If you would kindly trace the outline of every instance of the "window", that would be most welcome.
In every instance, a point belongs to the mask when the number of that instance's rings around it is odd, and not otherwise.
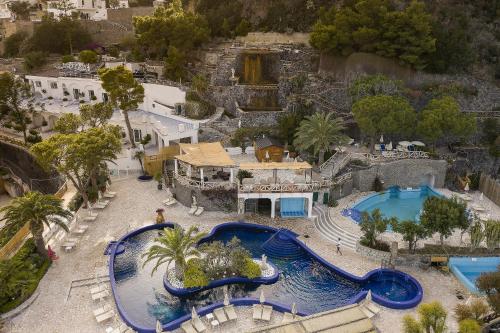
[[[74,99],[79,99],[80,97],[80,93],[78,89],[73,89],[73,93]]]
[[[36,88],[37,87],[41,87],[41,81],[35,81]]]
[[[96,99],[95,94],[93,90],[89,90],[88,92],[89,94],[89,98],[90,100],[94,100]]]
[[[142,139],[142,131],[139,129],[134,129],[134,141],[136,142],[140,142]]]
[[[57,83],[58,82],[50,82],[50,85],[51,89],[57,89],[58,88]]]
[[[109,101],[108,94],[106,93],[102,93],[102,98],[105,103],[107,103]]]

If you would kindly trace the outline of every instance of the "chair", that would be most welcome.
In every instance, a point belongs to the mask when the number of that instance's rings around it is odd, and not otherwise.
[[[214,310],[214,314],[217,320],[221,323],[227,322],[228,320],[228,319],[223,309],[221,308],[219,308]]]
[[[198,207],[194,214],[195,216],[199,216],[203,213],[204,209],[204,207]]]
[[[74,249],[75,247],[76,249],[76,244],[75,242],[71,242],[67,241],[62,244],[61,243],[61,248],[65,249],[64,250],[64,251],[68,252]]]
[[[188,213],[191,215],[193,215],[195,213],[198,208],[198,207],[193,205],[192,207],[191,205],[191,208]]]
[[[263,310],[262,305],[258,304],[254,304],[253,307],[253,319],[256,320],[261,320],[262,318],[262,314]]]
[[[370,319],[376,315],[370,311],[365,307],[361,305],[360,307],[359,307],[362,312]]]
[[[197,333],[196,329],[193,326],[190,321],[187,321],[181,324],[181,329],[186,333]]]
[[[104,306],[100,307],[93,311],[94,316],[96,317],[101,315],[107,312],[112,310],[112,308],[110,304],[105,304]]]
[[[114,317],[115,316],[115,312],[112,310],[109,311],[97,316],[95,316],[97,322],[100,323],[108,320]]]
[[[372,302],[366,302],[364,305],[367,309],[375,315],[379,313],[381,310],[381,308],[377,306]]]
[[[192,318],[192,324],[194,327],[196,331],[200,333],[205,331],[206,330],[206,326],[204,325],[202,321],[199,317],[194,317],[196,318]]]
[[[237,320],[238,317],[235,311],[234,306],[234,305],[230,304],[232,305],[225,306],[224,309],[225,312],[229,320],[229,321],[236,320]]]
[[[285,323],[289,323],[293,321],[294,320],[294,316],[291,313],[287,312],[285,314],[284,312],[283,318],[281,323],[283,324]]]
[[[95,287],[90,289],[90,293],[92,294],[96,294],[107,290],[106,286],[103,284],[99,284],[99,285]]]
[[[264,305],[263,307],[261,320],[268,321],[272,320],[271,319],[271,315],[273,310],[273,307],[268,305]]]
[[[99,292],[94,294],[93,293],[91,297],[93,301],[100,300],[101,300],[109,296],[109,292],[106,290]]]

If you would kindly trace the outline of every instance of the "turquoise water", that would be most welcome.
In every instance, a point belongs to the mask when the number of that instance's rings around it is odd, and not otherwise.
[[[468,257],[454,257],[450,258],[449,265],[451,270],[460,281],[472,292],[478,292],[478,291],[475,285],[476,280],[482,273],[493,272],[497,270],[500,263],[500,257],[480,257],[476,258]]]
[[[427,198],[433,196],[440,196],[442,195],[427,186],[417,189],[407,190],[403,190],[393,187],[383,192],[378,193],[369,196],[356,204],[352,209],[362,212],[368,212],[370,213],[376,209],[379,209],[384,216],[388,218],[395,217],[399,220],[407,220],[418,221],[424,203]]]

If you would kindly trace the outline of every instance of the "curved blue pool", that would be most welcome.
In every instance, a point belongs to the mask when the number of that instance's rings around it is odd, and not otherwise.
[[[280,275],[276,283],[269,285],[243,284],[234,284],[230,286],[231,303],[238,305],[256,303],[262,289],[266,296],[266,302],[274,306],[276,310],[289,311],[292,303],[296,302],[299,314],[306,315],[324,311],[359,301],[365,297],[367,291],[371,288],[374,301],[385,306],[402,309],[416,306],[422,300],[422,288],[414,278],[402,272],[378,269],[370,272],[363,277],[354,276],[325,261],[296,239],[297,235],[288,230],[238,222],[219,225],[201,242],[207,242],[215,240],[228,241],[235,236],[241,240],[242,245],[256,257],[266,254],[271,262],[279,269]],[[181,322],[190,318],[191,308],[196,307],[201,315],[210,312],[215,308],[222,305],[223,296],[222,287],[198,293],[187,298],[178,298],[168,293],[163,286],[163,276],[161,269],[151,277],[152,263],[142,266],[144,261],[141,257],[153,243],[161,225],[153,225],[131,232],[118,241],[126,248],[123,253],[117,255],[113,248],[110,259],[110,280],[118,311],[126,323],[140,332],[154,332],[156,320],[160,320],[165,329],[172,330],[178,327]],[[171,223],[163,226],[172,227]]]
[[[418,221],[423,204],[428,197],[437,196],[442,196],[441,194],[430,187],[426,186],[415,189],[401,189],[398,187],[391,187],[384,191],[367,196],[353,206],[349,215],[354,220],[359,223],[361,218],[360,213],[365,212],[370,213],[376,209],[379,209],[384,216],[388,218],[395,217],[400,221],[407,220]]]

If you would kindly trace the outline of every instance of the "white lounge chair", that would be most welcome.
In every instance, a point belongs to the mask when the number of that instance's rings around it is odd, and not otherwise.
[[[97,322],[100,323],[108,320],[113,318],[115,316],[115,312],[112,310],[109,311],[97,316],[95,316]]]
[[[196,331],[200,333],[205,331],[206,330],[206,326],[204,325],[202,321],[199,317],[196,317],[192,319],[192,324],[194,327]]]
[[[181,329],[186,333],[197,333],[196,329],[193,326],[190,321],[187,321],[181,324]]]
[[[264,305],[263,308],[261,320],[268,321],[272,320],[271,319],[271,315],[273,310],[273,307],[268,305]]]
[[[103,209],[108,205],[103,205],[98,202],[97,202],[90,207],[93,209]]]
[[[76,249],[76,244],[75,242],[71,242],[67,241],[62,244],[61,243],[61,248],[65,249],[64,250],[64,251],[68,252],[74,249],[75,247]]]
[[[223,309],[222,308],[218,308],[213,311],[213,312],[216,318],[221,324],[227,322],[228,320],[228,319]]]
[[[370,319],[375,316],[375,314],[368,310],[365,306],[361,305],[359,307],[362,312]]]
[[[289,323],[293,321],[294,321],[294,317],[291,313],[287,312],[285,314],[284,312],[283,318],[281,323]]]
[[[195,213],[194,214],[195,216],[199,216],[203,213],[204,209],[204,207],[198,207]]]
[[[87,231],[88,227],[88,225],[81,225],[79,226],[72,232],[78,235],[82,235],[83,234]]]
[[[116,192],[112,192],[106,191],[101,195],[105,198],[107,198],[111,199],[115,197],[116,196]]]
[[[379,313],[381,310],[381,308],[377,306],[372,302],[365,302],[364,306],[371,312],[375,315]]]
[[[92,300],[96,301],[97,300],[101,300],[109,296],[109,292],[106,290],[99,292],[95,294],[92,294]]]
[[[193,215],[196,211],[198,208],[197,206],[191,206],[191,208],[188,213],[191,215]]]
[[[166,206],[171,206],[177,203],[177,200],[172,198],[169,199],[164,201],[163,204]]]
[[[112,306],[109,304],[105,304],[105,305],[94,310],[93,313],[95,317],[99,316],[107,312],[112,310]]]
[[[225,312],[229,320],[229,321],[236,320],[237,320],[238,317],[235,311],[234,306],[234,305],[230,304],[232,305],[225,306],[224,309]]]
[[[254,304],[253,307],[253,319],[256,320],[260,320],[262,319],[262,315],[263,309],[261,304]]]

